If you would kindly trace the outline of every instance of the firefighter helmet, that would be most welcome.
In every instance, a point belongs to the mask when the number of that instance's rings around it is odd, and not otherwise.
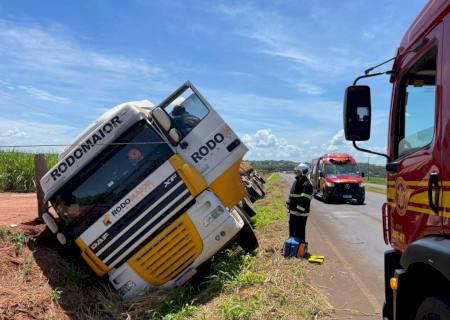
[[[308,172],[309,168],[309,166],[308,165],[304,163],[301,163],[297,165],[294,169],[294,171],[302,171],[304,175],[305,174]]]

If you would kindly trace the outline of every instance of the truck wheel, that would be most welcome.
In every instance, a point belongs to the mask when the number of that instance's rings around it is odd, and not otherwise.
[[[357,199],[357,204],[360,205],[364,204],[365,198],[363,197]]]
[[[329,203],[329,197],[323,188],[322,193],[322,199],[324,203]]]
[[[262,193],[256,188],[252,185],[249,189],[248,192],[252,199],[253,198],[255,201],[263,197]]]
[[[194,288],[201,290],[203,286],[204,286],[208,279],[209,274],[210,275],[212,263],[212,259],[211,258],[205,261],[196,268],[196,274],[191,278],[190,282]]]
[[[251,253],[257,249],[259,245],[255,234],[250,222],[245,215],[238,211],[240,215],[244,222],[244,226],[243,227],[239,232],[237,237],[236,240],[239,246],[247,253]]]
[[[246,198],[243,198],[240,206],[242,210],[248,217],[252,217],[256,215],[256,210],[249,199],[245,197]]]
[[[423,300],[415,316],[415,320],[433,320],[437,319],[444,320],[450,320],[450,296],[432,296],[434,297],[429,297]]]

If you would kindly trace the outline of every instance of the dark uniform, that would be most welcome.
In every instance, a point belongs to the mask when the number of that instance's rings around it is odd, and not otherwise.
[[[296,237],[305,240],[305,232],[307,219],[310,211],[310,204],[312,197],[313,189],[311,184],[308,178],[304,175],[295,177],[295,181],[292,186],[287,204],[289,211],[290,215],[289,220],[289,237]]]
[[[200,121],[200,119],[186,111],[185,107],[183,106],[175,106],[171,114],[174,126],[179,130],[183,137],[187,135]]]

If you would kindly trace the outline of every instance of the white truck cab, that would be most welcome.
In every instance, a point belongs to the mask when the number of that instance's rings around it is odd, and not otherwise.
[[[246,195],[239,174],[239,165],[248,149],[191,83],[187,82],[156,107],[145,101],[125,103],[114,108],[103,115],[79,136],[72,145],[61,154],[58,162],[40,181],[45,197],[61,219],[56,219],[48,212],[42,217],[49,228],[63,244],[73,240],[80,249],[82,257],[98,276],[108,275],[111,283],[124,297],[133,297],[154,287],[170,287],[181,285],[195,274],[197,268],[207,261],[235,237],[246,252],[257,248],[258,244],[249,222],[236,206]]]

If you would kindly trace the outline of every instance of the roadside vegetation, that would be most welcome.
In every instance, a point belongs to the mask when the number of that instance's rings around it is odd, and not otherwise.
[[[178,320],[185,319],[223,319],[227,320],[250,319],[329,319],[332,309],[325,296],[308,281],[309,268],[321,267],[309,265],[307,261],[295,259],[284,259],[280,253],[281,246],[287,235],[287,218],[284,206],[285,197],[284,192],[285,185],[278,174],[267,176],[266,197],[256,203],[257,213],[253,220],[260,244],[258,251],[252,255],[246,254],[234,243],[214,258],[211,273],[201,285],[188,284],[176,290],[152,292],[132,302],[123,301],[104,279],[97,279],[80,259],[78,254],[70,254],[57,250],[54,239],[45,230],[43,225],[31,226],[21,225],[15,228],[5,227],[0,228],[0,319],[22,319],[27,318],[50,319],[144,319]]]
[[[366,177],[365,182],[368,183],[382,185],[386,185],[386,178],[382,178],[376,177],[378,178],[373,178],[367,179]]]
[[[35,192],[34,171],[34,160],[35,154],[15,151],[0,151],[0,192]],[[48,167],[51,168],[57,161],[57,154],[48,154],[47,159]]]

